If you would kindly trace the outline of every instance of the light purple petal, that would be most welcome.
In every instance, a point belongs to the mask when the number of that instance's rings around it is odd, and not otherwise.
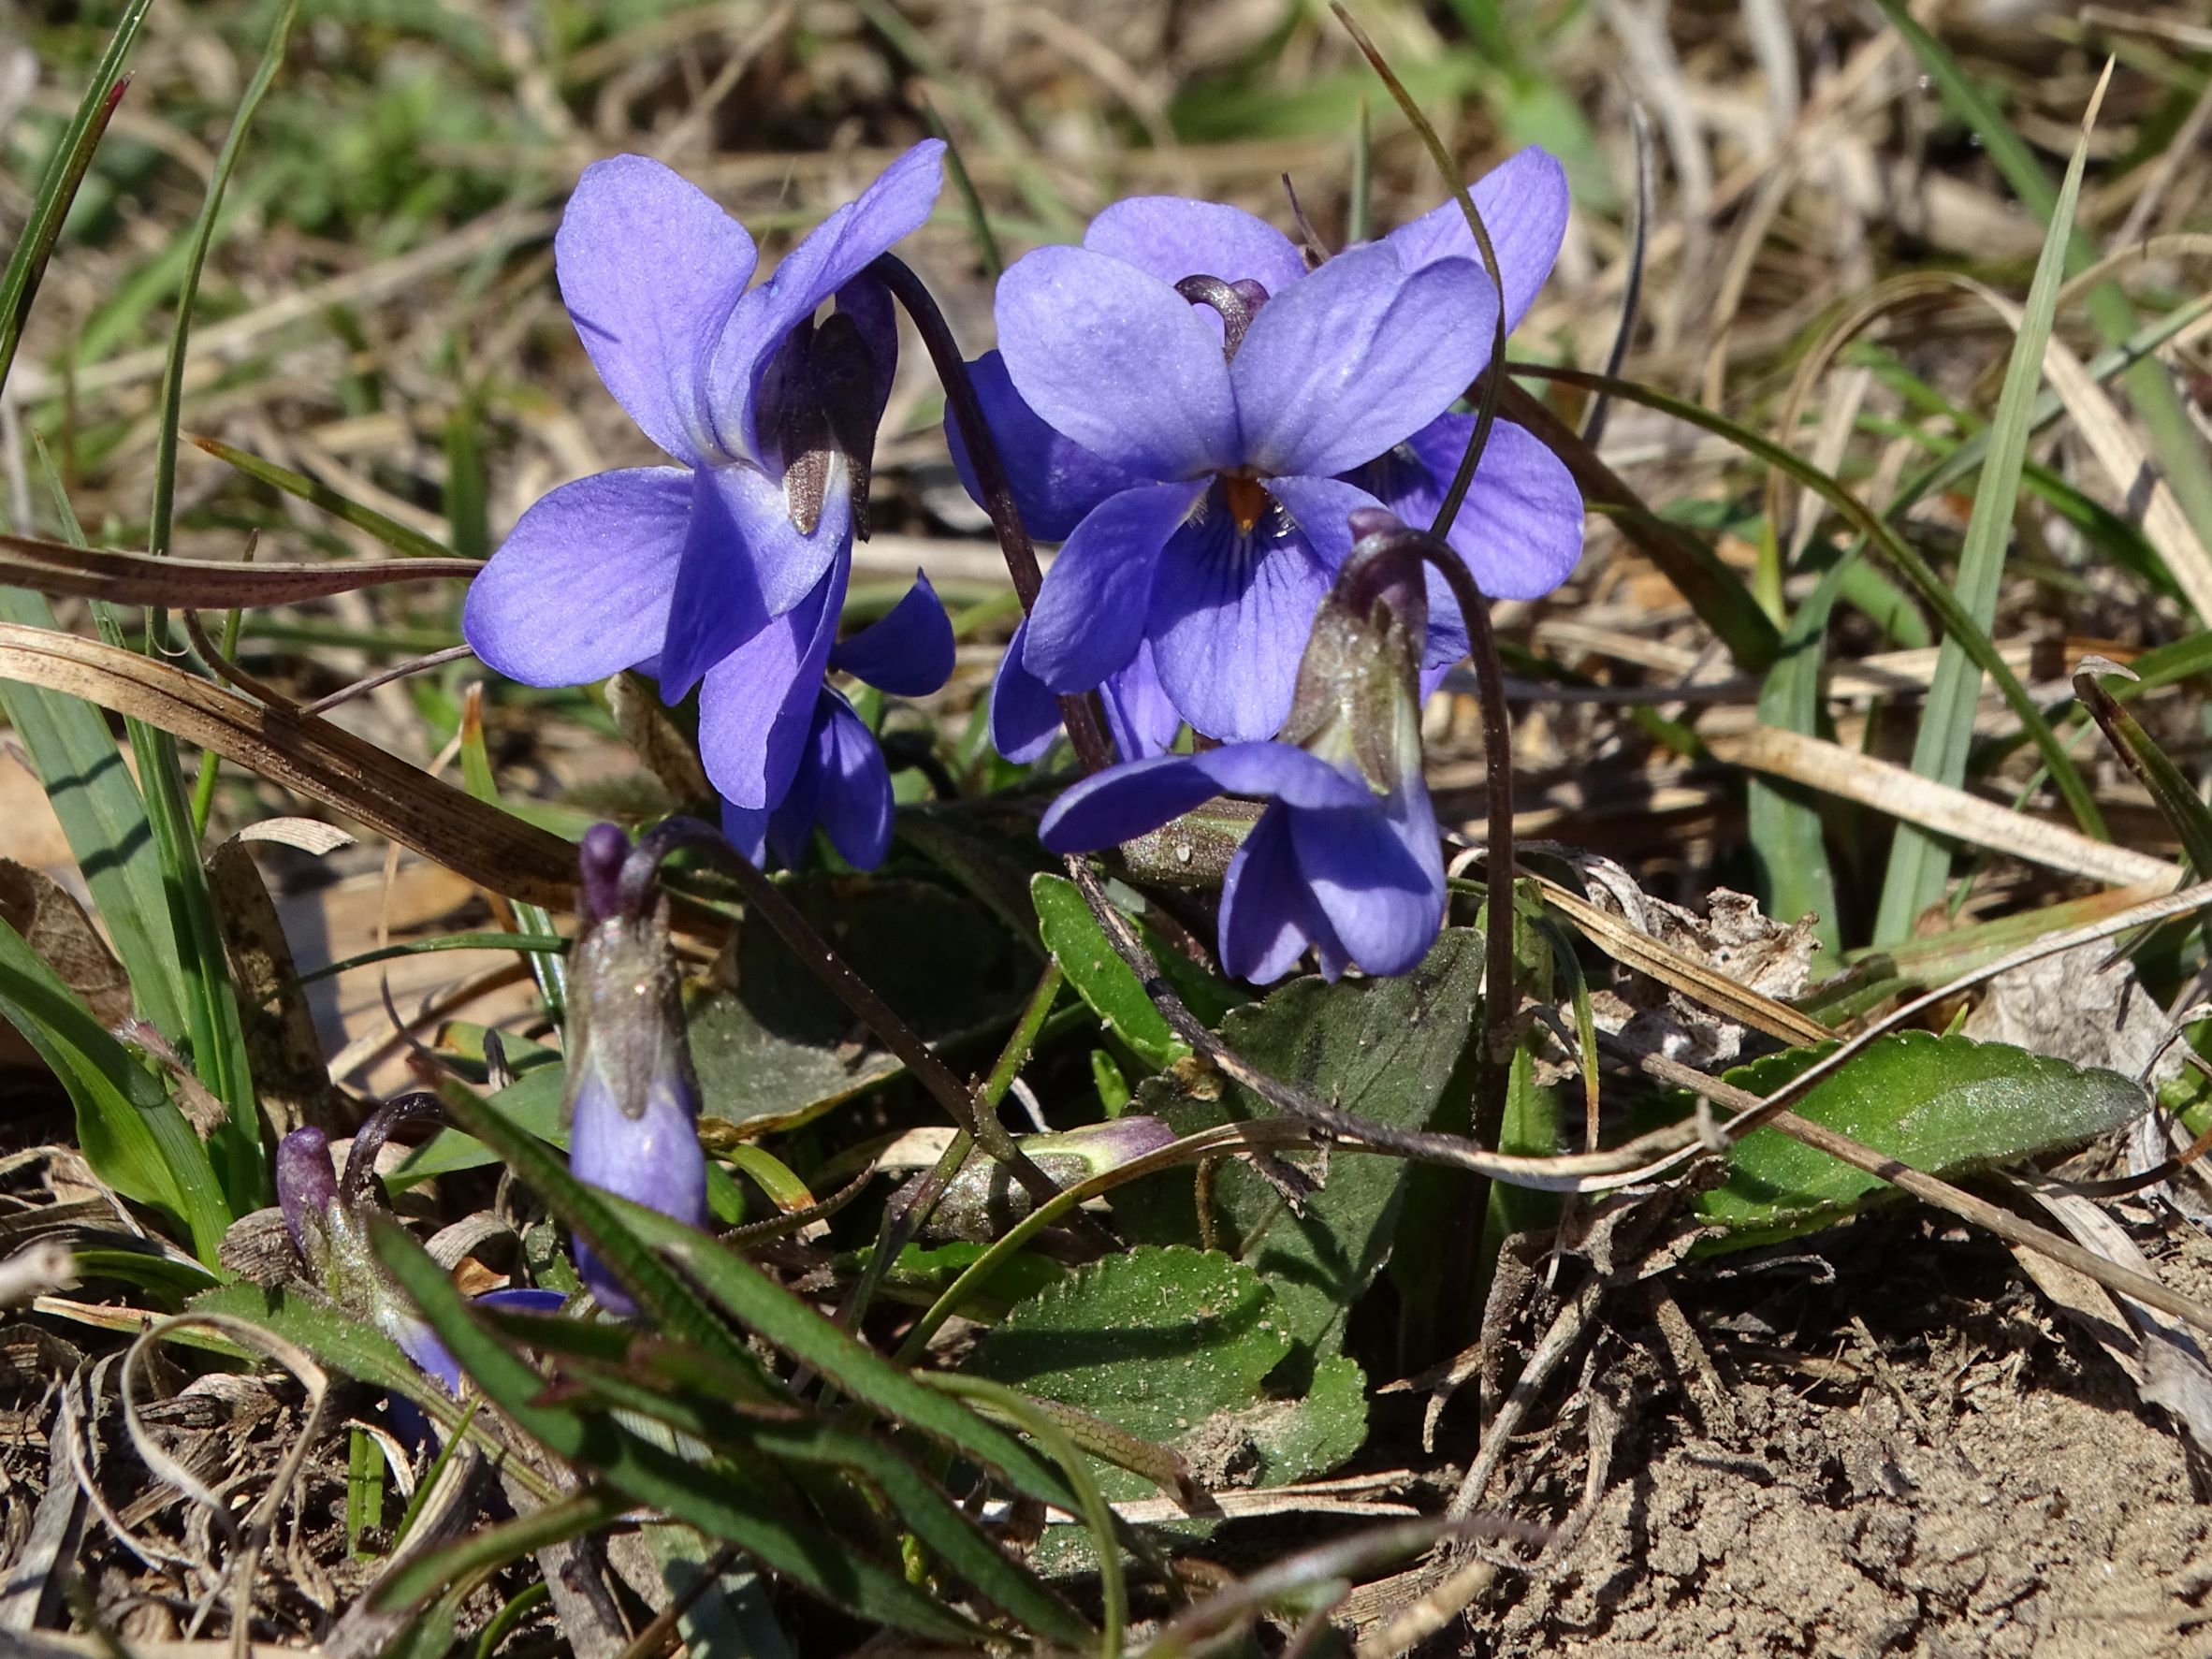
[[[1056,852],[1088,851],[1115,845],[1156,829],[1221,793],[1220,787],[1194,756],[1164,755],[1111,767],[1071,785],[1044,815],[1038,833],[1045,847]]]
[[[1076,248],[1054,245],[1030,253],[1005,272],[997,290],[996,313],[1000,347],[1012,385],[1041,419],[1101,458],[1156,480],[1193,478],[1237,463],[1242,458],[1237,402],[1217,338],[1172,286],[1115,259]]]
[[[1123,492],[1102,503],[1078,525],[1046,575],[1024,642],[1024,665],[1055,691],[1084,691],[1130,662],[1143,634],[1161,550],[1209,486],[1201,483],[1154,484]]]
[[[1360,809],[1296,813],[1290,829],[1304,880],[1348,958],[1372,975],[1407,972],[1424,957],[1441,927],[1446,891],[1440,847],[1424,790],[1417,782],[1410,793],[1419,796],[1419,818],[1426,827],[1425,837],[1410,836],[1373,801]]]
[[[1218,947],[1222,967],[1231,977],[1258,983],[1268,983],[1293,970],[1311,939],[1315,910],[1299,866],[1290,832],[1291,812],[1279,807],[1264,812],[1232,860],[1224,886],[1219,924]]]
[[[890,612],[833,648],[830,667],[851,674],[877,689],[895,695],[914,697],[931,693],[945,685],[954,664],[955,644],[949,618],[924,574],[918,570],[915,583]]]
[[[1376,799],[1365,784],[1295,745],[1270,741],[1229,744],[1190,756],[1193,764],[1216,786],[1217,793],[1274,799],[1299,810],[1372,809]]]
[[[1163,688],[1181,713],[1200,733],[1228,741],[1272,738],[1288,717],[1298,668],[1316,611],[1330,584],[1331,572],[1302,532],[1274,509],[1251,533],[1241,532],[1215,493],[1205,517],[1176,533],[1158,558],[1145,625]]]
[[[1272,296],[1280,293],[1306,274],[1305,263],[1298,248],[1277,229],[1241,209],[1217,203],[1162,196],[1126,198],[1108,207],[1092,220],[1082,240],[1084,248],[1128,263],[1171,285],[1190,275],[1209,275],[1232,283],[1244,279],[1258,280]]]
[[[691,528],[675,582],[661,664],[663,699],[674,703],[736,646],[805,600],[851,545],[851,500],[841,463],[837,463],[812,534],[803,534],[789,517],[783,487],[747,465],[727,465],[696,473]]]
[[[1468,493],[1448,534],[1486,594],[1496,599],[1533,600],[1551,591],[1571,575],[1583,546],[1584,503],[1567,465],[1528,429],[1500,419],[1493,423]],[[1475,417],[1447,415],[1414,435],[1408,444],[1433,482],[1435,500],[1414,523],[1427,525],[1457,469]]]
[[[1014,390],[999,352],[994,350],[968,366],[1004,466],[1022,522],[1033,538],[1064,542],[1084,517],[1109,497],[1150,482],[1148,478],[1102,459],[1046,424]],[[944,430],[955,471],[971,499],[983,504],[957,419],[948,412]]]
[[[820,771],[817,820],[840,856],[856,869],[873,869],[881,863],[891,844],[894,821],[894,799],[889,771],[876,738],[841,695],[825,693],[828,711],[816,735],[816,757]]]
[[[1339,255],[1259,310],[1230,369],[1245,440],[1244,458],[1264,473],[1331,474],[1344,472],[1390,448],[1448,408],[1488,362],[1493,341],[1496,297],[1479,268],[1464,260],[1440,260],[1407,275],[1390,248],[1371,245]]]
[[[1531,147],[1507,159],[1469,188],[1496,253],[1505,288],[1507,332],[1517,327],[1552,269],[1563,240],[1570,204],[1566,177],[1561,163],[1541,149]],[[1456,197],[1384,238],[1409,271],[1437,259],[1459,257],[1480,263],[1479,250]]]
[[[697,1103],[674,1081],[656,1080],[637,1118],[629,1116],[605,1089],[587,1087],[578,1094],[570,1128],[569,1170],[578,1179],[696,1228],[706,1220],[706,1171],[696,1126]],[[579,1275],[602,1305],[619,1316],[635,1313],[635,1304],[605,1266],[580,1238],[573,1242]]]
[[[757,255],[749,233],[697,188],[662,164],[640,155],[620,155],[586,167],[563,214],[554,243],[559,288],[583,342],[607,388],[648,437],[673,457],[692,465],[712,457],[715,447],[705,373],[711,351],[752,275]]]
[[[759,459],[765,455],[755,417],[755,400],[761,377],[784,336],[893,245],[925,222],[941,187],[943,143],[926,138],[895,161],[854,201],[841,207],[786,255],[767,282],[743,298],[713,352],[709,377],[721,447],[732,455]]]
[[[798,765],[835,633],[846,583],[846,565],[839,560],[803,604],[773,620],[706,672],[701,687],[699,735],[701,758],[710,779],[725,800],[741,808],[765,809],[781,800]]]
[[[1107,677],[1099,687],[1106,721],[1119,756],[1128,761],[1164,752],[1173,744],[1183,720],[1160,684],[1149,640],[1140,642],[1137,653],[1124,668]]]
[[[568,686],[593,682],[653,657],[662,648],[691,512],[692,475],[682,468],[610,471],[563,485],[534,502],[471,585],[463,609],[463,633],[480,659],[510,678],[536,686]]]
[[[1031,764],[1044,756],[1061,729],[1057,700],[1052,690],[1026,667],[1022,661],[1028,625],[1026,619],[1016,630],[1002,657],[993,682],[989,714],[991,740],[998,754],[1019,764]]]

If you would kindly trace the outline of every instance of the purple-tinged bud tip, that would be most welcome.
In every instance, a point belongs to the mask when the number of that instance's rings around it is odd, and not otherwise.
[[[1407,531],[1407,528],[1395,515],[1382,507],[1362,507],[1353,509],[1348,515],[1349,527],[1355,542]]]
[[[620,874],[632,849],[628,838],[618,825],[603,822],[587,829],[579,848],[580,895],[586,923],[597,922],[615,914],[620,904]]]
[[[303,1259],[313,1261],[309,1242],[311,1226],[319,1239],[326,1231],[329,1211],[336,1201],[337,1176],[328,1139],[322,1129],[310,1126],[291,1131],[280,1142],[274,1159],[274,1177],[279,1201],[289,1235]]]

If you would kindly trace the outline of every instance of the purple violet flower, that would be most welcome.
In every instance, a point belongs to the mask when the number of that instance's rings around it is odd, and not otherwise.
[[[670,939],[668,905],[650,880],[651,850],[629,852],[620,829],[602,823],[588,831],[580,854],[584,928],[571,957],[565,1107],[571,1171],[579,1179],[697,1228],[706,1220],[706,1168],[697,1132],[698,1087],[691,1066]],[[603,1306],[620,1316],[637,1311],[618,1281],[579,1239],[574,1249],[579,1274]]]
[[[1221,899],[1217,954],[1230,975],[1262,984],[1283,977],[1311,947],[1329,980],[1354,965],[1374,975],[1403,974],[1422,960],[1442,925],[1447,894],[1439,835],[1422,773],[1416,670],[1425,645],[1427,596],[1419,556],[1364,540],[1341,572],[1316,616],[1283,741],[1234,743],[1187,755],[1163,755],[1113,766],[1070,787],[1046,814],[1039,831],[1046,846],[1061,853],[1102,849],[1145,835],[1218,795],[1255,797],[1267,803],[1230,865]],[[1367,508],[1360,528],[1368,533],[1390,517]]]
[[[894,803],[890,775],[875,736],[841,693],[824,685],[819,691],[795,770],[779,802],[770,809],[749,808],[724,803],[723,833],[755,865],[769,847],[787,866],[801,863],[818,823],[844,861],[859,869],[874,868],[888,851],[893,827]],[[954,663],[955,645],[949,618],[924,575],[918,572],[913,587],[888,614],[829,649],[826,665],[893,695],[923,696],[944,686]],[[826,613],[832,624],[841,607],[843,581],[839,576],[836,602]]]
[[[653,675],[671,704],[700,685],[700,748],[706,771],[723,795],[742,808],[767,809],[780,800],[807,749],[853,535],[865,537],[868,465],[896,357],[893,301],[866,267],[926,219],[941,184],[941,142],[919,143],[789,252],[767,282],[748,289],[757,258],[751,237],[703,193],[657,161],[626,154],[587,167],[563,215],[554,246],[562,298],[604,383],[643,430],[679,465],[605,472],[561,487],[533,504],[470,588],[463,630],[483,661],[513,678],[541,687],[587,683],[633,667]]]
[[[1232,206],[1145,196],[1113,204],[1091,222],[1081,249],[1045,248],[1016,264],[999,284],[1000,349],[970,366],[1028,529],[1042,539],[1067,542],[994,688],[993,740],[1010,758],[1033,759],[1050,743],[1049,693],[1100,686],[1124,757],[1159,752],[1182,718],[1208,735],[1243,741],[1272,736],[1288,710],[1306,626],[1349,546],[1346,515],[1383,503],[1417,524],[1431,518],[1458,463],[1473,417],[1447,413],[1488,362],[1497,300],[1457,202],[1308,270],[1305,255],[1281,232]],[[1450,538],[1492,597],[1534,598],[1564,581],[1580,552],[1583,506],[1565,466],[1525,429],[1498,421]],[[1519,323],[1556,258],[1569,203],[1563,168],[1540,149],[1521,151],[1471,187],[1499,255],[1507,327]],[[1431,578],[1430,669],[1463,656],[1465,636],[1448,591]],[[947,427],[955,464],[972,495],[975,486],[956,429]]]

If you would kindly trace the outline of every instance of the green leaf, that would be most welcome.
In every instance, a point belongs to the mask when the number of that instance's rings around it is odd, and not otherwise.
[[[1888,1157],[1937,1176],[2003,1165],[2081,1143],[2130,1123],[2147,1109],[2147,1096],[2134,1082],[2109,1070],[2088,1069],[2006,1045],[1912,1030],[1884,1037],[1810,1091],[1795,1109],[1799,1115],[1858,1140]],[[1711,1224],[1768,1238],[1804,1230],[1848,1214],[1871,1196],[1892,1190],[1885,1183],[1771,1128],[1760,1128],[1731,1149],[1728,1182],[1698,1198],[1698,1211]],[[1727,1072],[1726,1081],[1761,1097],[1771,1092],[1830,1051],[1826,1044],[1773,1055]]]
[[[1250,1445],[1254,1455],[1256,1486],[1273,1487],[1317,1477],[1351,1459],[1364,1444],[1367,1433],[1366,1379],[1360,1364],[1342,1354],[1319,1362],[1304,1398],[1294,1403],[1270,1402],[1249,1408],[1232,1420]]]
[[[1255,1066],[1380,1126],[1408,1130],[1430,1128],[1476,1031],[1484,948],[1480,932],[1452,927],[1418,968],[1404,977],[1325,983],[1317,978],[1297,979],[1223,1022],[1223,1040]],[[1325,1186],[1307,1199],[1305,1215],[1292,1215],[1271,1186],[1240,1162],[1224,1163],[1213,1183],[1214,1215],[1240,1255],[1271,1284],[1278,1300],[1277,1322],[1293,1342],[1323,1358],[1341,1346],[1346,1315],[1389,1258],[1409,1166],[1402,1159],[1341,1151],[1332,1157]],[[1191,1182],[1164,1175],[1117,1190],[1110,1201],[1128,1236],[1154,1242],[1196,1241],[1198,1234]],[[1180,1136],[1235,1118],[1268,1114],[1266,1106],[1234,1085],[1218,1101],[1185,1099],[1170,1077],[1155,1077],[1140,1089],[1134,1110],[1166,1118]]]
[[[1291,1340],[1275,1317],[1275,1299],[1254,1270],[1224,1254],[1179,1245],[1143,1245],[1091,1264],[1015,1308],[979,1342],[964,1369],[1034,1396],[1077,1407],[1147,1440],[1171,1441],[1222,1410],[1249,1404],[1259,1396],[1261,1380],[1291,1352]]]
[[[1043,941],[1086,1005],[1152,1069],[1163,1070],[1191,1053],[1155,1007],[1133,971],[1115,953],[1073,881],[1042,872],[1032,878],[1031,892]]]
[[[0,708],[23,741],[132,986],[136,1011],[173,1043],[186,1037],[187,1025],[179,991],[182,976],[167,895],[143,798],[101,713],[81,700],[0,677]],[[60,626],[46,597],[22,589],[0,587],[0,620],[55,631]]]
[[[96,1174],[124,1196],[166,1211],[185,1226],[195,1255],[211,1266],[231,1216],[205,1147],[157,1080],[136,1062],[12,926],[0,921],[0,1015],[16,1027],[60,1080],[75,1109],[79,1146]]]
[[[710,992],[690,1007],[690,1038],[705,1117],[745,1126],[753,1134],[794,1127],[900,1074],[896,1059],[874,1047],[854,1054],[852,1014],[768,927],[742,929],[736,952],[735,990]],[[784,883],[790,897],[851,964],[924,1039],[939,1047],[976,1040],[1012,1022],[1035,984],[1035,964],[980,907],[935,883],[907,880],[810,876]]]
[[[1974,629],[1986,634],[1992,626],[2043,369],[2087,156],[2087,133],[2076,146],[2053,212],[1989,429],[1989,446],[1955,575],[1956,593]],[[1982,676],[1963,639],[1954,634],[1943,642],[1911,757],[1914,773],[1957,789],[1964,782]],[[1909,938],[1921,912],[1943,897],[1952,852],[1946,840],[1915,825],[1898,822],[1874,927],[1876,944]]]

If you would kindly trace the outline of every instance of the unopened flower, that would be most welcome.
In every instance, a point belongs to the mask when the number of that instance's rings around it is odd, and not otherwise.
[[[1288,974],[1310,947],[1328,979],[1354,965],[1372,974],[1405,973],[1424,957],[1442,924],[1447,891],[1437,828],[1422,775],[1416,680],[1427,619],[1423,573],[1419,560],[1378,534],[1347,561],[1316,618],[1288,724],[1280,741],[1235,743],[1188,755],[1166,755],[1109,768],[1071,787],[1044,817],[1040,835],[1057,852],[1091,851],[1134,839],[1219,795],[1253,797],[1267,803],[1229,866],[1221,901],[1217,952],[1224,968],[1235,977],[1263,983]]]
[[[448,1393],[458,1394],[462,1371],[442,1341],[385,1273],[370,1246],[365,1219],[376,1206],[368,1186],[375,1157],[395,1121],[412,1112],[413,1100],[404,1099],[382,1108],[363,1126],[342,1182],[325,1132],[311,1126],[289,1132],[279,1143],[274,1165],[275,1185],[287,1230],[318,1290],[386,1333],[417,1368],[439,1382]],[[566,1299],[557,1290],[517,1287],[487,1291],[474,1301],[538,1312],[555,1312]],[[410,1441],[421,1439],[427,1425],[412,1403],[394,1397],[390,1403],[394,1426]]]
[[[1340,529],[1352,510],[1384,504],[1419,524],[1433,517],[1464,446],[1472,417],[1447,413],[1488,361],[1498,303],[1457,202],[1314,269],[1288,238],[1240,209],[1169,196],[1117,202],[1091,223],[1081,249],[1046,248],[1017,264],[1000,284],[1001,350],[970,366],[1026,522],[1035,535],[1067,542],[995,690],[994,739],[1006,754],[1028,759],[1050,742],[1044,691],[1103,688],[1110,720],[1144,684],[1137,648],[1148,643],[1167,706],[1209,736],[1248,740],[1272,735],[1287,713],[1306,625],[1350,543]],[[1565,467],[1527,431],[1497,421],[1451,537],[1489,594],[1533,598],[1563,581],[1580,551],[1582,503]],[[1564,172],[1547,153],[1525,150],[1471,187],[1499,255],[1507,327],[1518,323],[1555,259],[1568,208]],[[1433,582],[1427,667],[1463,656],[1464,636],[1449,596]],[[1115,722],[1125,759],[1166,747],[1140,720]],[[954,460],[975,493],[954,428]]]
[[[766,810],[724,804],[723,827],[728,838],[756,865],[769,847],[787,866],[799,864],[818,824],[848,865],[866,869],[881,863],[892,837],[894,806],[890,774],[875,736],[842,694],[825,684],[820,688],[797,765],[779,804]],[[826,666],[894,695],[921,696],[939,689],[951,675],[956,648],[950,622],[927,578],[918,572],[915,584],[890,613],[829,649]],[[833,633],[843,594],[840,577],[835,601],[825,613],[825,624]]]
[[[863,534],[875,430],[892,382],[897,335],[890,297],[865,269],[927,217],[940,186],[942,144],[931,139],[916,146],[787,254],[769,281],[748,289],[757,257],[750,236],[705,195],[657,161],[627,154],[588,167],[565,211],[554,245],[562,298],[603,381],[642,429],[679,465],[609,471],[560,487],[531,507],[472,586],[463,617],[467,638],[486,662],[525,684],[583,684],[632,667],[652,675],[671,704],[699,684],[701,759],[719,791],[740,808],[764,811],[780,800],[806,749],[854,532]]]
[[[650,852],[630,853],[620,830],[603,823],[588,832],[580,856],[585,927],[571,954],[565,1104],[572,1171],[578,1179],[695,1227],[706,1219],[706,1161],[697,1136],[698,1090],[689,1051],[670,938],[668,904],[651,880]],[[579,1274],[603,1305],[618,1314],[635,1313],[635,1306],[605,1265],[578,1239],[575,1250]]]

